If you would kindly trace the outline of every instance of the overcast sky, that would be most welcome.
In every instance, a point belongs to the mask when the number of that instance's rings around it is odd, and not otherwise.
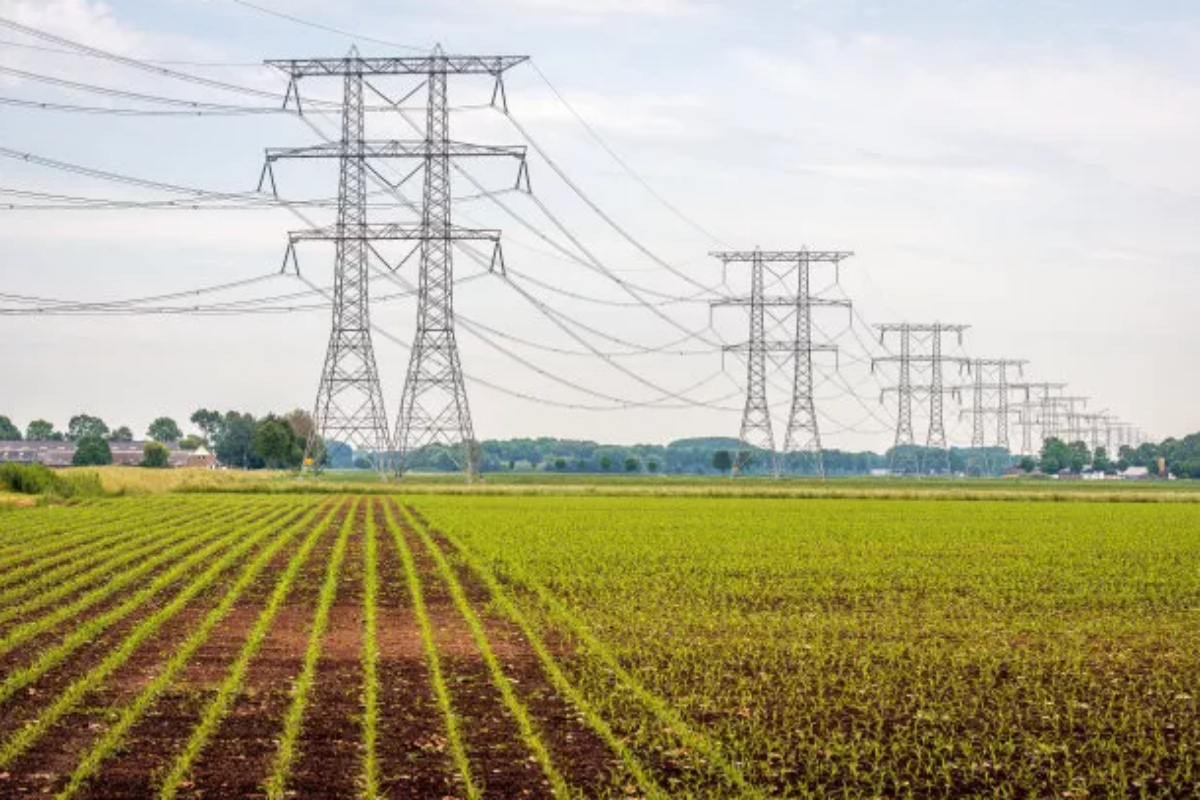
[[[519,222],[456,175],[461,224],[503,228],[513,286],[487,275],[460,284],[455,308],[474,328],[459,333],[477,436],[553,435],[623,442],[663,442],[690,435],[737,435],[745,366],[713,345],[746,336],[744,314],[731,308],[711,314],[694,286],[663,268],[661,260],[703,286],[744,293],[746,274],[707,257],[716,248],[853,249],[836,288],[832,271],[816,270],[813,285],[853,300],[861,318],[851,329],[843,312],[821,311],[817,331],[844,349],[839,361],[819,355],[817,399],[827,447],[884,449],[891,441],[894,413],[879,397],[895,370],[867,370],[871,323],[938,320],[972,325],[956,354],[1027,359],[1026,378],[1069,382],[1070,390],[1161,437],[1200,430],[1200,386],[1196,225],[1200,196],[1200,9],[1185,0],[793,0],[444,0],[440,2],[265,0],[256,4],[359,36],[362,54],[408,54],[440,43],[447,51],[529,55],[550,85],[528,64],[512,71],[507,91],[513,118],[628,238],[591,211],[542,158],[530,158],[533,192],[587,251],[622,279],[678,300],[647,310],[629,293],[561,255],[580,251],[527,196],[500,195]],[[221,316],[0,316],[0,411],[20,424],[87,411],[140,432],[160,413],[184,420],[198,406],[266,411],[311,406],[324,354],[329,313],[319,309],[286,314]],[[306,224],[280,208],[265,210],[0,210],[0,293],[94,301],[169,294],[278,272],[288,232]],[[175,62],[169,68],[282,95],[286,82],[258,63],[267,58],[343,55],[355,40],[227,0],[0,0],[0,17],[142,61]],[[0,148],[110,172],[219,193],[254,190],[265,147],[313,144],[319,135],[293,115],[121,117],[0,105]],[[0,97],[104,107],[164,108],[30,79],[13,70],[146,94],[266,108],[272,102],[54,49],[60,46],[0,27]],[[143,201],[180,197],[0,157],[0,189]],[[492,144],[528,144],[517,127],[488,109],[489,84],[452,82],[454,137]],[[294,200],[335,196],[333,165],[292,162],[277,170],[279,193]],[[375,345],[390,415],[398,405],[408,351],[380,334]],[[415,323],[411,297],[377,303],[373,321],[388,335],[408,342]],[[293,276],[191,301],[224,302],[306,290]],[[298,252],[303,273],[322,287],[330,282],[332,247],[311,243]],[[665,204],[621,168],[555,96],[555,88]],[[786,422],[790,379],[785,366],[771,381],[778,438]],[[511,185],[512,165],[470,166],[488,191]],[[372,138],[412,135],[395,115],[373,114]],[[658,353],[602,358],[590,353],[661,347],[684,337],[681,330],[702,334]],[[947,422],[959,443],[971,434],[952,401]],[[338,84],[305,83],[307,97],[336,99]],[[337,119],[314,113],[310,120],[322,131],[336,131]],[[460,255],[457,276],[476,276],[482,268]],[[319,225],[333,221],[330,209],[305,212]],[[400,209],[378,208],[373,219],[400,219]],[[380,279],[371,290],[384,297],[398,288]],[[627,305],[597,305],[557,290]],[[44,203],[8,193],[0,203]],[[659,406],[620,409],[615,400]],[[555,309],[548,317],[529,296]]]

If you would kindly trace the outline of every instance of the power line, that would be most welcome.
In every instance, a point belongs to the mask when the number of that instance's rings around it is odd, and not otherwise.
[[[345,30],[325,24],[306,19],[245,0],[230,0],[228,1],[258,12],[304,26],[340,35],[356,41],[380,44],[389,47],[421,53],[429,53],[432,48],[423,48],[394,42],[370,36]]]

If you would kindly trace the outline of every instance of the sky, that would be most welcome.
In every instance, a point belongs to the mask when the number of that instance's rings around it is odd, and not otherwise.
[[[512,121],[487,107],[492,85],[468,78],[451,83],[453,138],[486,144],[537,144],[529,159],[532,197],[513,191],[513,163],[471,163],[452,185],[460,224],[503,229],[507,281],[458,253],[455,309],[475,431],[481,439],[544,435],[632,443],[739,432],[746,364],[719,347],[747,337],[744,310],[708,307],[711,296],[748,292],[748,273],[709,256],[717,249],[853,250],[840,272],[814,266],[813,289],[854,302],[855,316],[833,308],[816,311],[814,339],[838,345],[841,353],[815,355],[816,403],[825,447],[884,449],[894,437],[894,368],[869,359],[887,354],[871,324],[938,321],[971,325],[952,356],[1025,359],[1024,378],[1068,383],[1068,391],[1158,437],[1198,431],[1200,329],[1191,316],[1200,288],[1195,225],[1200,203],[1200,9],[1190,2],[1078,0],[444,0],[437,2],[274,0],[0,0],[0,18],[128,58],[278,97],[229,91],[105,59],[0,26],[0,98],[117,109],[165,106],[99,93],[93,87],[260,109],[278,106],[287,83],[263,59],[343,55],[355,44],[363,55],[410,55],[440,44],[447,52],[529,55],[505,81]],[[304,221],[284,207],[190,210],[20,208],[48,202],[17,192],[140,201],[190,196],[29,162],[27,155],[186,189],[242,194],[257,189],[265,148],[313,145],[339,125],[319,102],[338,100],[338,82],[304,83],[309,114],[129,116],[75,113],[0,103],[0,202],[17,206],[0,210],[0,294],[95,302],[177,293],[260,277],[253,285],[149,305],[207,304],[305,292],[309,285],[280,272],[288,231],[334,220],[329,204],[303,209]],[[312,406],[331,323],[321,295],[272,303],[307,306],[292,313],[65,316],[6,312],[37,305],[0,297],[0,411],[18,423],[90,413],[141,432],[158,415],[184,420],[198,407],[269,412]],[[376,357],[391,421],[399,403],[416,316],[413,297],[391,297],[417,274],[414,260],[372,283]],[[295,161],[275,171],[280,196],[292,200],[336,197],[336,165]],[[297,250],[302,275],[320,287],[331,283],[332,246],[312,242]],[[769,386],[776,437],[782,441],[791,399],[790,363],[779,363]],[[970,440],[969,393],[947,403],[947,428],[957,444]],[[409,124],[392,112],[369,115],[370,138],[411,137]],[[405,212],[381,198],[372,220],[400,220]],[[971,381],[951,364],[947,384]],[[420,93],[407,114],[420,123]],[[928,423],[918,403],[918,439]]]

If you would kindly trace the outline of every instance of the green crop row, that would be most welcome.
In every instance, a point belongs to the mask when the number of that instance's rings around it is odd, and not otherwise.
[[[52,726],[126,662],[145,641],[182,610],[198,595],[212,586],[222,574],[238,563],[248,553],[279,529],[272,519],[240,531],[236,530],[211,546],[214,551],[231,538],[241,539],[238,543],[187,585],[169,601],[140,623],[98,664],[68,686],[31,722],[0,743],[0,768],[6,767],[49,731]],[[9,697],[17,686],[27,685],[35,676],[27,669],[10,674],[3,685]],[[56,648],[43,655],[34,666],[42,671],[66,657],[57,653]],[[148,587],[130,599],[127,613],[150,599],[152,590]],[[61,644],[71,642],[77,647],[95,636],[85,626],[76,631],[88,634],[80,640],[73,634]],[[193,565],[181,563],[177,568],[179,574],[170,576],[171,582],[179,579]],[[304,514],[302,510],[291,515],[293,522]]]
[[[358,505],[357,501],[343,519],[333,551],[328,562],[306,648],[303,666],[291,689],[292,697],[277,746],[271,772],[265,784],[266,795],[271,800],[280,800],[287,796],[287,785],[298,751],[305,713],[310,703],[310,694],[315,683],[324,634],[328,625],[329,613],[337,593],[338,579]]]
[[[37,610],[56,603],[85,587],[109,577],[126,566],[149,554],[155,553],[187,536],[192,531],[192,526],[178,525],[176,519],[150,521],[134,536],[126,536],[123,541],[100,544],[98,552],[87,554],[78,551],[69,562],[0,593],[0,624],[12,619],[24,619]],[[136,578],[127,578],[132,575],[141,576],[145,570],[134,569],[121,574],[122,586],[129,585]],[[233,516],[232,509],[224,518]],[[207,521],[214,518],[201,517]]]
[[[96,773],[105,760],[113,756],[130,730],[181,673],[221,620],[225,618],[274,558],[286,548],[300,531],[312,526],[302,546],[289,560],[282,579],[287,583],[281,593],[285,595],[322,531],[321,525],[312,524],[320,514],[320,509],[314,509],[279,531],[245,568],[223,597],[179,646],[174,649],[171,656],[141,693],[116,714],[116,719],[104,732],[71,773],[64,788],[55,796],[56,800],[70,800]],[[198,732],[206,735],[203,721]],[[276,610],[282,597],[274,601]],[[169,784],[175,788],[178,780]]]
[[[0,637],[0,655],[6,654],[34,638],[79,615],[135,583],[155,569],[186,553],[198,543],[204,541],[217,525],[226,521],[240,522],[262,516],[264,512],[249,508],[232,514],[227,518],[197,520],[185,531],[187,538],[134,568],[91,590],[85,592],[73,600],[40,617],[15,626]],[[69,639],[79,640],[80,632],[86,629],[94,635],[122,619],[137,608],[130,599],[115,608],[87,620],[75,630]],[[138,591],[134,596],[143,599],[150,597],[168,583],[161,577]],[[68,583],[72,592],[83,586],[73,581]],[[0,690],[0,702],[7,697],[4,690]],[[175,575],[177,570],[171,570],[165,575]],[[231,538],[231,533],[219,541]],[[203,552],[211,552],[211,545]],[[276,512],[277,517],[287,512]]]
[[[1187,505],[962,503],[942,501],[770,501],[727,499],[421,497],[420,507],[490,589],[500,608],[524,630],[536,653],[548,636],[571,652],[538,658],[560,695],[571,696],[601,739],[606,728],[630,753],[625,766],[642,763],[671,796],[741,796],[754,792],[803,796],[1147,796],[1200,794],[1200,716],[1195,675],[1200,673],[1200,510]]]

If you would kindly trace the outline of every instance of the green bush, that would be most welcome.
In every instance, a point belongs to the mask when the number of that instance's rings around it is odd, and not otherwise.
[[[0,486],[12,492],[33,495],[48,493],[62,482],[61,478],[48,468],[40,464],[0,463]]]
[[[105,495],[98,473],[83,473],[65,477],[40,464],[0,463],[0,488],[13,492],[30,495],[41,495],[62,498],[96,497]]]

